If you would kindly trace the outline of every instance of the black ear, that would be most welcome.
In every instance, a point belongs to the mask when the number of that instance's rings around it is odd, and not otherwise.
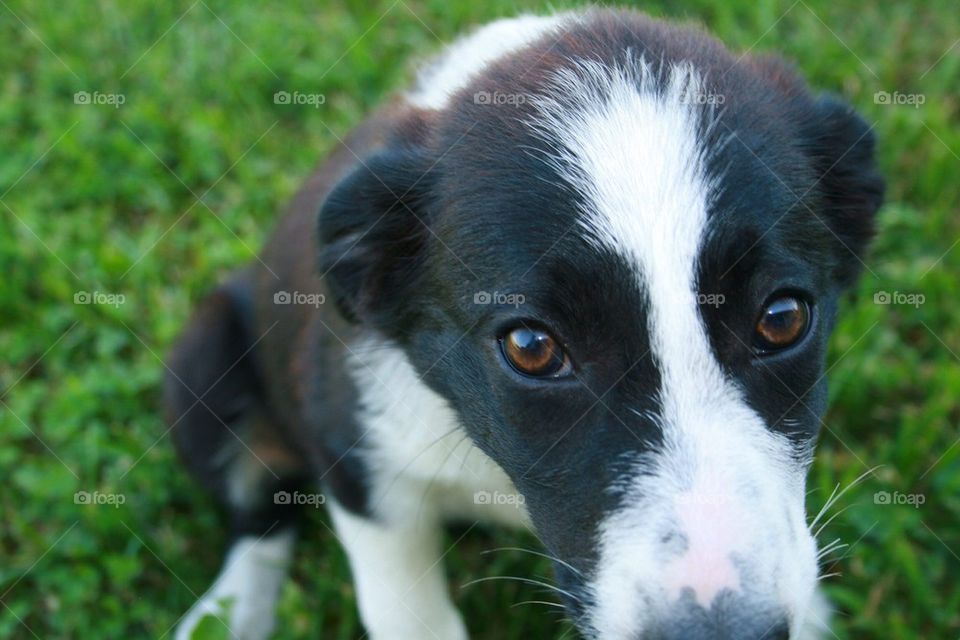
[[[819,181],[816,189],[821,195],[823,222],[829,225],[837,239],[836,248],[838,260],[837,281],[844,286],[852,284],[859,272],[874,231],[875,214],[883,202],[885,187],[884,180],[876,168],[874,158],[875,137],[871,128],[849,105],[831,96],[824,96],[816,102],[814,115],[807,124],[805,135],[814,163]]]
[[[319,268],[339,309],[351,321],[381,325],[377,318],[390,318],[395,321],[412,291],[416,290],[422,253],[427,235],[427,198],[431,181],[430,164],[424,154],[417,149],[404,148],[383,151],[361,162],[332,189],[321,206],[318,223],[320,245]]]

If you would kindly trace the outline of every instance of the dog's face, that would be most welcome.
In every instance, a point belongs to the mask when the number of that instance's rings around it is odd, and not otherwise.
[[[436,110],[411,110],[412,127],[344,180],[326,202],[320,221],[331,287],[346,312],[398,342],[429,385],[449,400],[471,439],[512,477],[555,564],[571,616],[587,636],[604,638],[695,637],[709,629],[742,637],[785,637],[803,622],[817,577],[815,544],[805,522],[805,478],[825,403],[824,354],[840,292],[857,274],[883,188],[872,166],[872,134],[861,120],[833,99],[816,99],[778,62],[738,61],[703,35],[660,25],[630,14],[597,14],[487,66]],[[478,91],[515,98],[475,101]]]

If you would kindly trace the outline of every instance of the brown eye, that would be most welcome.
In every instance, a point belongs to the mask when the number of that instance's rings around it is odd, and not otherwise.
[[[512,329],[500,341],[502,354],[509,364],[518,372],[525,375],[535,377],[558,377],[563,374],[565,369],[569,368],[569,361],[557,340],[545,331],[523,327]]]
[[[761,353],[782,350],[798,342],[806,333],[809,322],[810,311],[806,302],[793,296],[783,296],[774,299],[766,305],[756,325],[754,339],[754,345]]]

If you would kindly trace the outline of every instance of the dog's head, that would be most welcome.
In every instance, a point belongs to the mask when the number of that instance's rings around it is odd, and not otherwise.
[[[839,296],[859,270],[884,187],[873,166],[873,136],[867,124],[834,98],[812,96],[790,69],[776,61],[734,57],[708,36],[627,13],[597,12],[495,24],[454,48],[408,100],[411,120],[382,151],[364,160],[335,188],[322,209],[320,227],[332,290],[346,313],[392,338],[455,410],[472,440],[507,472],[523,495],[534,524],[555,563],[571,616],[587,636],[609,639],[697,637],[785,638],[803,625],[817,578],[816,546],[804,519],[805,478],[825,404],[824,356]]]

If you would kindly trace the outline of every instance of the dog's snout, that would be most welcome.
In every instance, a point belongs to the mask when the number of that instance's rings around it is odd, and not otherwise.
[[[691,591],[687,591],[666,613],[655,632],[642,637],[654,640],[790,640],[790,626],[786,615],[777,608],[759,604],[745,596],[726,591],[720,594],[708,608],[698,603]]]

